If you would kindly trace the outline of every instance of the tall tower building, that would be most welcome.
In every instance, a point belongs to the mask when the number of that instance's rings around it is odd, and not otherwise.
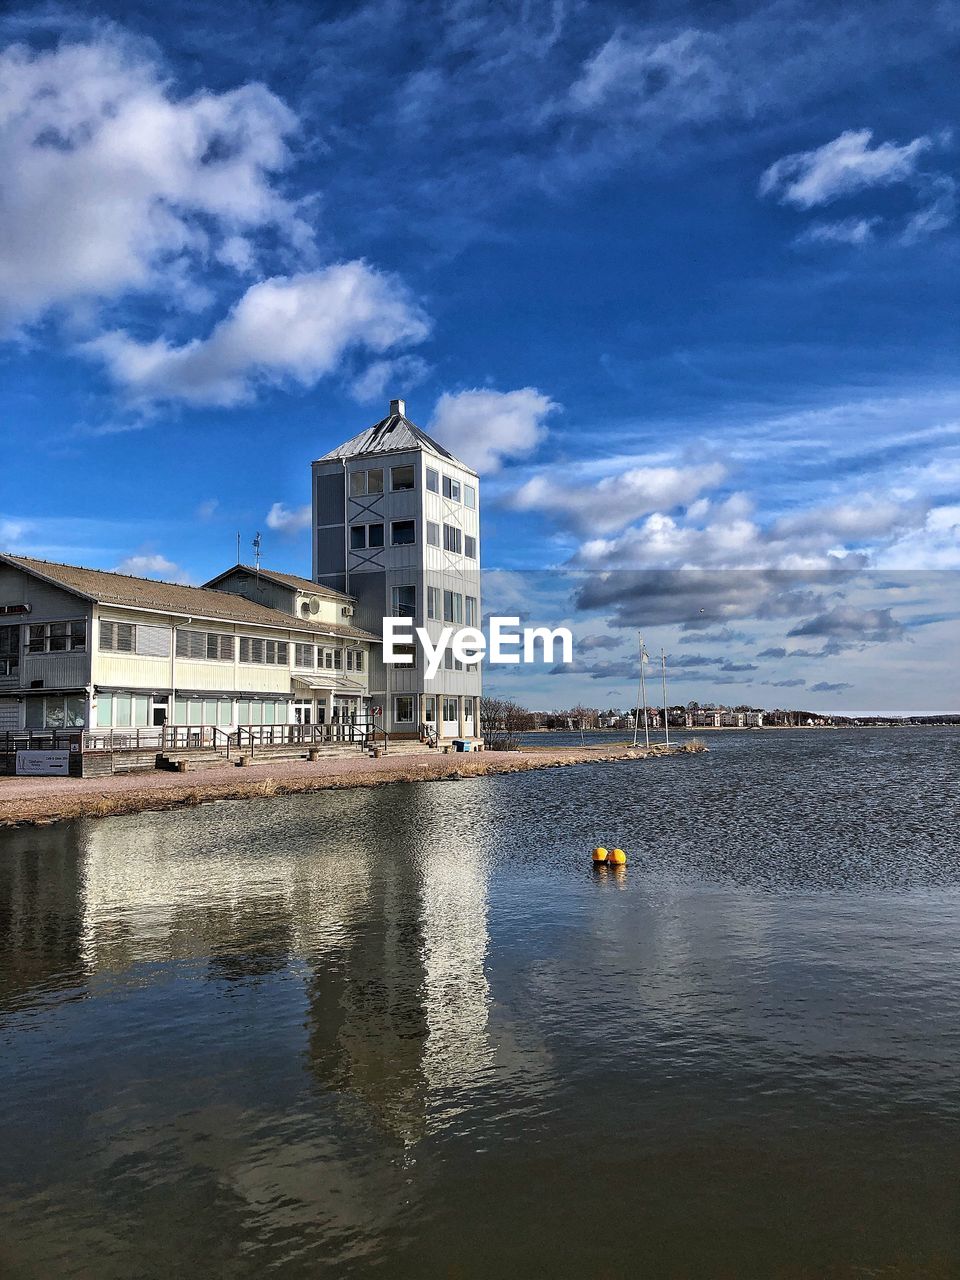
[[[435,643],[443,627],[481,626],[478,475],[409,420],[402,400],[392,400],[388,416],[313,463],[313,577],[316,582],[348,593],[358,599],[356,625],[380,634],[383,616],[409,617],[414,627],[425,627]],[[394,736],[415,735],[423,723],[445,738],[479,734],[480,666],[461,666],[449,652],[433,680],[427,679],[421,647],[413,646],[414,666],[384,664],[380,652],[372,653],[369,686],[371,702],[382,707],[384,728]]]

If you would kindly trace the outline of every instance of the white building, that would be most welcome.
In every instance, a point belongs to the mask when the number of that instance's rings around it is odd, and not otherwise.
[[[480,626],[481,615],[480,582],[479,487],[477,474],[407,419],[403,400],[392,400],[388,416],[313,463],[314,580],[357,599],[357,625],[379,635],[384,616],[407,617],[437,640],[443,627]],[[373,654],[369,685],[372,701],[384,707],[384,727],[393,736],[415,735],[423,723],[444,738],[479,733],[480,667],[460,665],[448,651],[443,669],[431,680],[426,679],[420,646],[412,646],[413,666],[384,664],[380,653]]]
[[[33,729],[152,729],[178,725],[234,730],[238,727],[328,723],[362,717],[369,705],[368,682],[372,653],[378,649],[379,637],[353,625],[355,602],[345,595],[293,576],[237,565],[204,589],[10,555],[0,555],[0,732]]]

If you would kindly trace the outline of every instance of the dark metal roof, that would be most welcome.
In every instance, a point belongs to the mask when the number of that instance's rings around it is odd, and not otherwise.
[[[334,461],[368,455],[386,454],[414,449],[420,449],[451,462],[469,472],[477,473],[436,441],[402,414],[392,413],[387,417],[321,457],[318,462]]]

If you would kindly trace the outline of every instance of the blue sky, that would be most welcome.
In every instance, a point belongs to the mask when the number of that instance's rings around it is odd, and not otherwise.
[[[675,696],[867,711],[954,708],[960,513],[960,375],[957,368],[957,54],[960,14],[957,4],[492,4],[164,4],[26,7],[0,25],[0,423],[0,546],[53,558],[203,582],[262,530],[266,562],[309,573],[309,461],[381,416],[390,395],[405,395],[410,415],[483,471],[485,568],[500,570],[488,594],[590,638],[573,673],[535,676],[519,692],[535,704],[631,702],[628,656],[637,624],[676,658]]]

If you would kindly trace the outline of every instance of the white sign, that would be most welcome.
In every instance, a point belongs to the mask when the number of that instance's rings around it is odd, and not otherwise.
[[[16,754],[16,775],[43,776],[69,776],[69,752],[64,750],[18,750]]]

